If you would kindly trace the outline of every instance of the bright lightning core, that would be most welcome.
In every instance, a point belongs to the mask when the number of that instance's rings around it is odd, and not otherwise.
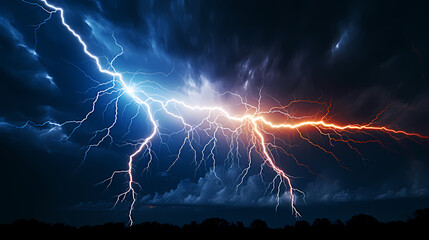
[[[333,143],[342,143],[357,154],[362,155],[355,146],[366,143],[384,144],[375,136],[382,134],[397,140],[404,138],[428,138],[419,134],[377,125],[376,121],[381,113],[370,122],[365,124],[336,124],[329,116],[330,105],[321,101],[303,100],[295,100],[285,105],[274,99],[271,102],[273,107],[266,107],[266,101],[260,88],[258,98],[253,102],[234,92],[212,93],[220,98],[228,98],[229,106],[217,104],[207,104],[170,97],[173,93],[156,82],[149,81],[135,82],[134,77],[144,72],[124,73],[118,72],[115,67],[115,60],[125,54],[123,47],[117,42],[113,33],[112,37],[121,51],[108,62],[108,66],[103,66],[100,62],[100,57],[94,55],[88,48],[84,38],[66,22],[63,9],[42,0],[40,4],[25,2],[39,7],[48,14],[47,18],[35,27],[35,32],[50,20],[53,14],[58,14],[64,27],[80,45],[82,50],[94,63],[99,72],[112,78],[109,82],[99,83],[91,89],[97,92],[90,100],[93,105],[82,118],[58,123],[51,121],[39,124],[35,124],[29,121],[23,127],[29,124],[37,126],[60,126],[71,125],[72,129],[67,138],[76,133],[86,121],[94,115],[100,106],[101,99],[109,99],[103,112],[105,114],[108,107],[115,109],[109,126],[94,131],[85,150],[83,160],[85,160],[92,149],[106,143],[113,144],[112,129],[116,128],[124,111],[133,105],[136,110],[130,119],[130,124],[122,136],[141,134],[141,138],[123,141],[123,145],[131,146],[135,149],[128,156],[126,169],[116,171],[101,183],[110,186],[118,174],[124,175],[128,178],[124,191],[117,195],[116,202],[129,201],[129,223],[133,225],[133,212],[137,199],[137,192],[141,190],[136,172],[136,161],[144,156],[148,159],[144,170],[148,170],[156,154],[153,144],[156,140],[174,157],[166,172],[170,171],[186,152],[190,152],[196,171],[203,165],[209,165],[218,181],[223,182],[217,174],[217,161],[222,160],[242,166],[237,178],[236,190],[240,188],[253,166],[258,166],[261,177],[265,171],[270,171],[273,175],[268,185],[268,191],[275,195],[278,207],[283,193],[287,193],[292,213],[297,216],[301,216],[295,206],[296,198],[305,194],[293,186],[293,177],[282,164],[283,159],[292,159],[297,165],[307,168],[310,172],[314,173],[309,166],[300,162],[290,149],[295,141],[284,137],[294,137],[333,159],[341,166],[347,169],[332,149]],[[132,123],[145,120],[150,130],[146,133],[134,132],[131,127]],[[304,104],[319,109],[308,114],[298,114],[295,109]],[[220,157],[216,150],[219,145],[226,146],[226,156]],[[370,138],[362,141],[361,137],[355,137],[356,133],[364,133],[374,132],[365,136]],[[179,127],[163,124],[166,120],[176,123]],[[124,106],[120,107],[120,101],[127,98],[129,102]],[[170,142],[171,138],[181,138],[175,145]],[[313,134],[319,134],[318,138],[313,138]],[[244,159],[246,164],[240,164]]]

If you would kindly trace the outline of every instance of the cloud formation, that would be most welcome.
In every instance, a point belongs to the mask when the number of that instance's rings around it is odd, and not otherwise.
[[[192,181],[188,178],[180,181],[177,187],[163,193],[157,193],[143,196],[141,200],[141,204],[166,205],[197,205],[207,206],[211,205],[230,206],[261,207],[270,206],[275,207],[277,204],[277,188],[268,182],[264,182],[261,175],[254,175],[246,176],[246,180],[240,184],[241,178],[237,178],[240,174],[238,167],[235,166],[219,176],[211,169],[203,176],[199,178],[196,182]],[[279,204],[285,204],[289,203],[290,199],[287,192],[282,191],[279,196],[280,200]]]

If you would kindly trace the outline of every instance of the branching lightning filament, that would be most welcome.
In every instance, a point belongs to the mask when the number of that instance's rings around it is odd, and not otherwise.
[[[92,107],[81,120],[71,120],[60,123],[49,121],[39,124],[28,121],[22,128],[28,125],[39,126],[73,126],[67,138],[71,137],[95,112],[101,98],[112,98],[107,105],[114,108],[113,120],[108,127],[96,130],[90,140],[90,144],[85,149],[83,163],[93,148],[98,147],[103,143],[114,141],[111,132],[120,119],[120,99],[127,97],[132,100],[125,108],[131,105],[136,106],[137,110],[130,123],[137,120],[145,112],[150,132],[141,139],[125,143],[135,147],[135,151],[129,155],[126,169],[116,171],[108,178],[102,182],[110,186],[117,174],[125,174],[127,178],[126,189],[117,196],[115,205],[127,199],[131,200],[128,214],[130,226],[133,224],[133,211],[137,202],[138,183],[135,172],[135,161],[144,154],[149,159],[145,170],[149,169],[151,163],[155,155],[152,145],[156,140],[168,146],[164,139],[180,134],[184,136],[170,166],[166,171],[170,171],[180,159],[185,149],[190,149],[197,169],[205,160],[210,159],[212,163],[212,170],[218,180],[223,181],[216,173],[217,160],[215,148],[224,140],[229,147],[226,161],[246,159],[247,163],[237,178],[237,191],[243,183],[252,165],[260,163],[260,173],[270,171],[275,175],[269,185],[277,200],[276,209],[279,205],[282,193],[286,192],[289,198],[292,215],[301,216],[295,205],[297,196],[305,196],[302,191],[293,187],[293,176],[280,164],[282,155],[313,172],[310,167],[300,162],[286,146],[290,145],[282,138],[292,134],[303,142],[327,155],[343,167],[347,169],[336,154],[329,148],[309,136],[308,131],[312,131],[329,141],[330,145],[339,142],[345,144],[352,150],[361,155],[355,145],[367,143],[383,143],[377,139],[364,140],[352,137],[357,133],[372,136],[370,132],[386,135],[397,140],[404,138],[428,138],[419,134],[377,125],[377,119],[381,113],[367,124],[337,124],[328,118],[331,105],[320,101],[304,100],[294,100],[284,106],[276,100],[277,105],[270,108],[264,106],[261,87],[256,104],[251,103],[237,93],[228,91],[217,95],[226,96],[235,101],[238,109],[219,105],[197,105],[175,98],[171,98],[150,92],[151,88],[169,91],[157,83],[148,81],[136,83],[126,78],[126,74],[116,71],[115,60],[125,53],[123,48],[112,34],[115,44],[122,50],[109,63],[108,69],[102,65],[99,57],[90,52],[84,38],[68,24],[62,8],[52,5],[46,0],[41,0],[41,4],[25,2],[39,7],[48,14],[47,18],[35,27],[35,34],[38,29],[52,19],[53,14],[59,14],[62,24],[72,37],[79,42],[85,55],[94,62],[99,72],[112,78],[109,82],[101,83],[91,79],[97,83],[95,96],[91,99]],[[179,131],[166,133],[161,130],[169,126],[161,126],[158,117],[160,113],[179,123],[182,127]],[[322,110],[316,114],[302,115],[294,114],[293,108],[302,104],[321,106]],[[139,73],[131,74],[133,79]],[[124,136],[130,133],[130,126]],[[259,160],[253,157],[259,155]],[[240,154],[245,151],[246,155]]]

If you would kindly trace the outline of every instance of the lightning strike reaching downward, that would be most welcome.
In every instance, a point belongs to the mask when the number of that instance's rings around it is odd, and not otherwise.
[[[130,226],[133,222],[133,212],[137,199],[137,189],[138,183],[135,178],[135,161],[137,157],[145,153],[150,157],[146,169],[148,169],[153,158],[152,141],[158,136],[161,140],[161,144],[169,145],[162,140],[163,136],[170,137],[176,134],[185,133],[175,158],[167,171],[171,169],[180,158],[184,149],[188,147],[193,154],[193,161],[198,169],[205,159],[211,159],[213,163],[212,170],[218,180],[223,181],[216,174],[216,156],[215,149],[222,138],[227,140],[229,148],[227,160],[238,159],[242,157],[238,146],[245,146],[248,163],[237,179],[237,191],[244,182],[252,163],[252,155],[257,153],[261,158],[261,175],[266,166],[274,172],[274,176],[270,185],[275,193],[278,207],[283,189],[287,190],[290,201],[291,210],[294,215],[301,216],[295,206],[297,194],[305,195],[302,191],[293,187],[292,176],[284,171],[276,158],[280,152],[311,171],[310,167],[298,161],[296,157],[283,146],[288,145],[281,137],[286,134],[296,133],[301,140],[327,154],[338,162],[342,166],[346,168],[334,152],[308,136],[305,131],[313,130],[328,138],[331,145],[335,142],[342,142],[361,155],[354,145],[373,142],[383,145],[378,139],[360,140],[352,138],[353,134],[358,133],[366,134],[371,131],[386,134],[395,139],[399,140],[404,137],[411,138],[428,138],[420,134],[393,129],[386,126],[376,126],[376,121],[381,113],[368,124],[361,124],[339,125],[328,119],[330,104],[317,101],[303,100],[295,100],[286,105],[282,105],[276,100],[278,105],[265,110],[262,101],[262,88],[259,89],[259,96],[256,107],[238,94],[229,91],[218,95],[223,96],[227,95],[235,99],[240,107],[244,109],[235,113],[229,108],[218,106],[194,105],[178,99],[152,94],[141,87],[148,81],[136,84],[126,80],[123,73],[117,72],[114,66],[114,61],[124,53],[124,49],[118,43],[112,33],[115,44],[122,50],[109,63],[109,68],[104,68],[100,62],[100,58],[90,52],[82,36],[77,33],[66,21],[63,9],[51,4],[46,0],[41,0],[41,4],[23,1],[39,7],[49,15],[43,22],[35,26],[35,36],[38,29],[52,19],[52,14],[59,14],[63,25],[68,31],[80,44],[84,52],[96,65],[98,71],[111,77],[111,81],[104,83],[100,83],[94,88],[102,88],[92,100],[92,107],[81,120],[72,120],[61,123],[50,121],[40,124],[29,121],[22,127],[29,125],[40,126],[52,125],[54,126],[75,125],[68,137],[72,136],[95,111],[99,98],[106,96],[113,96],[112,100],[107,104],[114,107],[114,119],[108,127],[95,131],[85,151],[84,161],[92,148],[97,147],[107,140],[114,141],[110,131],[117,125],[119,112],[119,100],[125,96],[129,97],[138,109],[131,122],[137,118],[142,110],[147,114],[151,130],[148,136],[130,144],[137,148],[128,158],[127,169],[113,172],[111,176],[102,182],[110,185],[117,174],[126,174],[128,181],[126,190],[118,195],[115,204],[130,197],[131,202],[128,214]],[[182,129],[174,133],[166,134],[160,130],[157,115],[160,111],[182,124]],[[299,116],[292,113],[291,107],[300,103],[322,105],[324,113],[312,114],[308,116]],[[208,138],[200,151],[196,142],[204,137]],[[189,120],[188,112],[198,114],[197,122]],[[160,89],[166,89],[156,83],[150,82],[151,86]],[[124,136],[130,132],[130,128]]]

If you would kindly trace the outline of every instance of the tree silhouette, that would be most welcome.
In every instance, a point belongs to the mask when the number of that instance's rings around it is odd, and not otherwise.
[[[229,227],[229,222],[224,219],[220,218],[210,218],[205,220],[201,223],[201,227],[203,228],[210,229],[225,229]]]
[[[13,238],[31,235],[33,239],[37,236],[61,238],[66,236],[76,238],[82,236],[89,236],[98,238],[113,237],[135,236],[137,237],[154,235],[180,237],[181,235],[186,236],[208,236],[249,237],[256,236],[279,235],[279,234],[291,237],[301,237],[305,236],[318,237],[326,236],[333,237],[357,236],[362,237],[370,236],[397,237],[403,234],[418,236],[425,234],[429,225],[429,208],[416,210],[411,218],[407,221],[396,221],[384,223],[380,222],[371,215],[363,214],[359,214],[352,217],[345,224],[339,220],[332,223],[326,218],[316,218],[311,225],[306,221],[298,219],[293,226],[287,225],[283,228],[272,229],[267,226],[266,222],[261,219],[256,219],[247,227],[241,222],[231,223],[224,219],[220,218],[209,218],[199,223],[194,221],[181,227],[170,224],[154,222],[145,222],[128,227],[121,223],[107,223],[103,225],[87,226],[83,226],[79,228],[66,225],[61,223],[52,225],[35,220],[19,220],[11,224],[0,224],[0,232],[5,236],[12,234]]]
[[[307,221],[303,220],[299,220],[301,221],[296,221],[295,226],[296,229],[301,230],[307,230],[310,228],[310,224]]]
[[[419,209],[414,212],[414,221],[418,223],[428,223],[429,221],[429,208],[425,208],[427,209]]]
[[[326,218],[316,218],[313,222],[312,227],[317,228],[326,228],[331,227],[331,222]]]
[[[372,216],[371,215],[363,214],[359,214],[354,216],[349,220],[347,221],[347,225],[349,226],[356,227],[369,226],[373,226],[377,224],[378,222],[378,220]]]
[[[265,221],[264,221],[260,219],[256,219],[251,223],[250,227],[253,229],[260,230],[264,230],[268,229],[268,227]]]

